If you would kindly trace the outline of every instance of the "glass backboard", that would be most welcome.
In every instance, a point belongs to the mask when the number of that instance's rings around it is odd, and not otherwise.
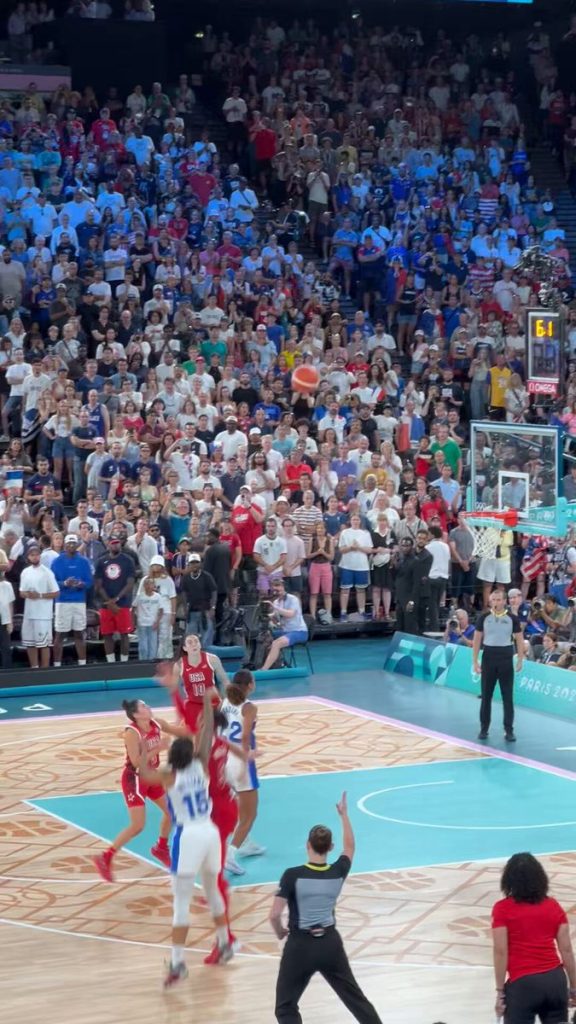
[[[469,511],[516,509],[518,513],[518,531],[555,536],[564,531],[558,498],[562,492],[563,463],[561,430],[557,427],[524,425],[483,421],[471,423],[470,448],[470,482],[467,505]]]

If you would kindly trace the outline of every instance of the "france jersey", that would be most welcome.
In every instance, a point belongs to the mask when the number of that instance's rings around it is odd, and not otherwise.
[[[167,792],[168,805],[174,825],[180,828],[185,828],[209,820],[212,806],[208,789],[208,778],[200,760],[194,759],[186,769],[176,772],[174,784]]]
[[[227,776],[229,783],[236,792],[242,792],[254,790],[259,788],[259,782],[255,762],[251,761],[247,763],[230,751],[227,764]],[[243,708],[251,702],[246,702],[241,705],[234,705],[225,697],[220,708],[227,718],[227,725],[223,732],[223,736],[231,742],[240,745],[242,740],[243,722]],[[254,750],[256,746],[255,731],[253,727],[250,738],[250,749]]]
[[[173,875],[192,877],[205,871],[217,875],[220,869],[220,841],[218,831],[210,818],[212,803],[209,794],[209,784],[207,775],[200,761],[194,760],[185,770],[176,772],[174,783],[167,792],[168,805],[173,822],[176,826],[173,838],[171,854],[171,871]]]

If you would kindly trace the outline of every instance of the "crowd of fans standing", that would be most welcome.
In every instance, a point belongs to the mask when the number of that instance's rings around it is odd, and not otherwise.
[[[167,654],[176,621],[189,621],[210,641],[226,606],[268,594],[278,578],[312,616],[329,625],[334,617],[393,621],[411,631],[440,628],[439,611],[447,598],[467,614],[488,601],[492,587],[516,581],[545,593],[551,572],[564,591],[573,571],[569,544],[543,546],[541,559],[526,540],[503,545],[495,565],[478,566],[462,511],[470,470],[468,421],[561,422],[573,433],[576,368],[571,362],[563,403],[547,409],[530,402],[525,382],[523,309],[538,302],[539,280],[517,268],[523,252],[537,243],[555,260],[555,283],[567,308],[569,353],[576,352],[576,326],[568,251],[550,194],[535,184],[510,49],[503,38],[422,36],[417,29],[366,27],[359,18],[324,35],[312,20],[285,26],[259,18],[242,44],[207,27],[202,38],[203,79],[218,86],[220,131],[197,128],[197,97],[186,73],[173,86],[136,84],[128,96],[61,89],[44,98],[32,82],[21,98],[0,105],[0,397],[4,447],[0,540],[6,560],[0,607],[4,641],[23,609],[22,637],[33,661],[49,658],[48,602],[56,602],[56,663],[62,658],[61,638],[72,632],[79,661],[85,661],[86,610],[97,608],[108,660],[115,659],[114,636],[120,634],[123,660],[136,619],[141,657]],[[292,371],[303,364],[318,368],[321,386],[311,394],[292,389]],[[29,567],[45,570],[41,602],[20,584]],[[485,448],[484,459],[497,461],[501,452]]]

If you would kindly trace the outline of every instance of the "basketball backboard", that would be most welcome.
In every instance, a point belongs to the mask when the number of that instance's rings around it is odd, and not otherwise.
[[[538,426],[482,421],[471,423],[470,450],[470,482],[467,501],[468,511],[516,509],[518,513],[517,531],[550,536],[560,536],[565,530],[566,519],[564,509],[566,504],[562,496],[563,458],[561,429],[551,426]]]

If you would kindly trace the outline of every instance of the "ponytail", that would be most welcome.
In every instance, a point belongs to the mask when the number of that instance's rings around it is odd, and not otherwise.
[[[126,714],[129,719],[134,722],[136,715],[138,712],[138,707],[140,703],[140,699],[135,699],[131,700],[124,700],[122,703],[122,707]]]

